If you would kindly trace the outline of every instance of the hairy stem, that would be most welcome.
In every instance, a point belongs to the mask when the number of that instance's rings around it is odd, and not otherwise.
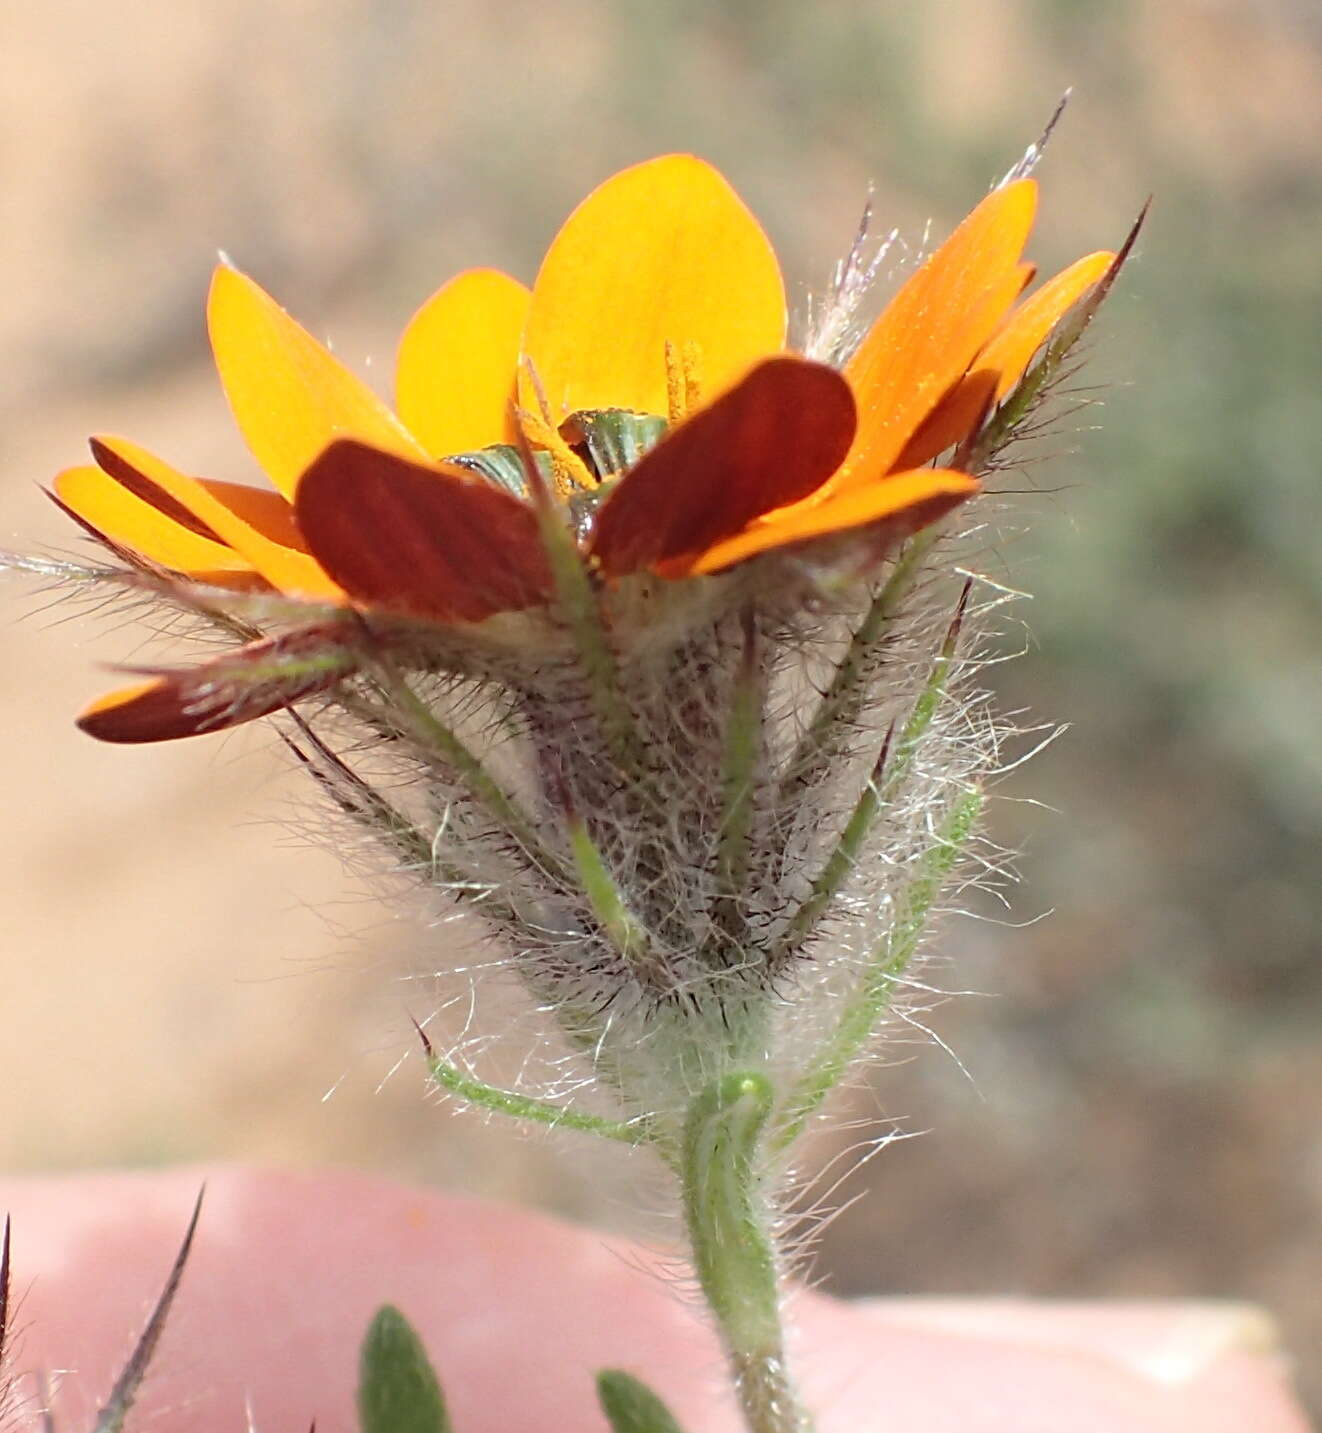
[[[686,1225],[698,1279],[716,1323],[732,1369],[749,1433],[810,1433],[812,1424],[800,1403],[787,1371],[780,1311],[779,1268],[768,1219],[761,1154],[763,1137],[774,1099],[771,1082],[759,1072],[731,1072],[713,1083],[693,1100],[686,1122],[680,1168]]]

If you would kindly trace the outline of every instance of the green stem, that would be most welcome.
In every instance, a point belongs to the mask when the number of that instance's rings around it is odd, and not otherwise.
[[[613,1120],[487,1084],[478,1080],[430,1052],[426,1057],[429,1071],[436,1084],[448,1092],[474,1105],[515,1118],[558,1128],[566,1128],[637,1146],[651,1142],[650,1122],[646,1120],[628,1123]]]
[[[975,789],[964,794],[955,804],[937,836],[919,860],[917,874],[898,897],[893,924],[867,964],[836,1025],[805,1074],[799,1080],[786,1103],[786,1114],[773,1136],[772,1147],[778,1154],[794,1141],[870,1039],[919,946],[935,900],[962,851],[981,810],[982,793]]]
[[[734,1374],[745,1421],[750,1433],[810,1433],[811,1423],[788,1376],[780,1314],[779,1268],[769,1225],[760,1155],[763,1137],[774,1099],[771,1082],[762,1074],[747,1071],[729,1074],[714,1082],[693,1100],[686,1122],[680,1168],[686,1224],[698,1279],[714,1318]]]

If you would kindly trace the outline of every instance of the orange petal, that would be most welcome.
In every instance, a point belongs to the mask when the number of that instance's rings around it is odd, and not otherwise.
[[[974,370],[958,380],[927,416],[904,446],[894,465],[899,471],[919,467],[950,447],[960,442],[980,425],[993,404],[998,376],[995,371],[983,369],[979,358]]]
[[[1050,279],[1011,313],[997,332],[972,362],[972,369],[948,391],[906,445],[895,465],[902,468],[919,466],[962,439],[979,423],[991,404],[1000,401],[1017,385],[1037,351],[1060,319],[1092,285],[1103,279],[1116,256],[1107,250],[1088,255]]]
[[[356,601],[443,622],[480,620],[498,611],[524,608],[547,600],[552,583],[532,509],[504,490],[457,469],[419,465],[351,441],[340,441],[328,448],[305,474],[296,501],[298,522],[317,558]]]
[[[308,554],[291,523],[288,504],[277,495],[225,483],[208,483],[182,474],[143,448],[119,438],[97,438],[92,441],[93,453],[101,467],[120,484],[141,497],[154,491],[195,517],[277,589],[289,595],[322,600],[339,600],[344,594]]]
[[[754,361],[783,350],[786,322],[785,292],[776,256],[756,220],[721,175],[702,160],[683,154],[662,157],[619,172],[589,195],[570,216],[549,249],[536,279],[523,345],[534,373],[519,372],[519,390],[522,407],[538,411],[534,375],[545,391],[556,423],[574,411],[616,407],[657,415],[668,414],[665,343],[695,345],[704,391],[710,396],[730,386]]]
[[[258,718],[331,687],[358,668],[362,654],[354,631],[332,624],[322,624],[259,640],[188,671],[170,673],[109,693],[95,701],[78,717],[77,726],[98,739],[118,743],[138,743],[169,740],[225,729]]]
[[[208,325],[217,368],[238,425],[251,451],[280,492],[291,498],[301,472],[336,437],[353,437],[408,456],[423,457],[422,451],[376,395],[314,339],[251,279],[224,264],[215,270],[208,303]]]
[[[620,479],[598,512],[591,549],[606,575],[619,575],[707,548],[739,530],[763,513],[799,500],[818,490],[834,473],[848,450],[855,419],[853,398],[847,383],[833,368],[785,356],[760,363],[742,382],[669,434]]]
[[[847,465],[853,481],[868,483],[893,467],[905,444],[936,403],[963,374],[1010,309],[1026,278],[1018,262],[1030,231],[1036,207],[1036,186],[1032,180],[1020,180],[997,190],[985,198],[936,252],[907,280],[864,339],[845,370],[859,403],[859,428]]]
[[[404,331],[399,348],[396,373],[396,405],[402,422],[432,456],[440,458],[500,443],[514,443],[517,435],[511,409],[515,399],[515,378],[531,294],[523,284],[496,269],[473,269],[452,278],[419,309]]]
[[[200,536],[195,526],[165,512],[96,467],[89,465],[69,469],[56,476],[53,489],[60,502],[99,534],[168,569],[181,573],[252,571],[252,565],[214,537]]]
[[[929,525],[978,490],[978,480],[954,470],[924,468],[914,472],[897,473],[875,483],[837,492],[818,504],[799,504],[781,514],[770,514],[767,518],[701,554],[696,561],[677,565],[663,573],[668,576],[715,572],[766,551],[854,529],[879,526],[889,540],[896,540]]]
[[[999,374],[996,392],[997,401],[1004,398],[1018,383],[1037,350],[1045,341],[1057,323],[1091,286],[1102,279],[1117,256],[1109,251],[1099,251],[1080,259],[1054,276],[1016,308],[975,360],[976,368],[994,370]]]

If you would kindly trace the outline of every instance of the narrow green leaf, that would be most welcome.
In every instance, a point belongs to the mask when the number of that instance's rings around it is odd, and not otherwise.
[[[421,1342],[404,1316],[394,1307],[386,1304],[374,1316],[361,1347],[358,1404],[361,1433],[452,1433],[452,1427],[438,1381]]]
[[[425,1050],[429,1073],[438,1087],[470,1103],[518,1119],[597,1135],[631,1145],[646,1144],[652,1137],[652,1123],[646,1119],[625,1123],[514,1091],[487,1084],[468,1075],[432,1052],[428,1043]]]
[[[599,1400],[614,1433],[681,1433],[680,1426],[660,1398],[645,1385],[624,1371],[609,1369],[597,1374],[597,1387]]]

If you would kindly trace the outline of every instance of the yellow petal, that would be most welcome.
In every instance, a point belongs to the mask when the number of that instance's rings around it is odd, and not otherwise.
[[[974,367],[998,371],[999,376],[996,391],[997,400],[1004,397],[1016,386],[1036,352],[1059,320],[1088,289],[1105,275],[1116,258],[1111,251],[1100,251],[1081,258],[1049,280],[1017,307],[977,357]]]
[[[860,415],[858,431],[846,466],[850,481],[868,483],[893,466],[907,440],[942,396],[961,376],[1008,312],[1028,276],[1018,263],[1030,231],[1036,207],[1036,187],[1032,180],[1021,180],[992,192],[963,222],[952,236],[907,280],[864,339],[844,371],[856,393]]]
[[[898,473],[877,482],[838,492],[816,504],[799,503],[768,516],[744,532],[716,544],[680,569],[675,564],[661,570],[666,577],[715,572],[769,550],[864,527],[881,526],[889,539],[896,540],[928,525],[978,490],[978,480],[958,471],[926,468],[914,472]]]
[[[53,488],[60,501],[96,531],[164,567],[183,573],[252,571],[251,564],[221,542],[202,535],[138,496],[94,465],[74,467],[57,475]]]
[[[785,292],[776,256],[757,221],[721,175],[705,162],[688,155],[669,155],[624,170],[602,184],[571,214],[549,249],[535,283],[522,347],[546,394],[555,423],[577,410],[617,407],[659,415],[668,413],[665,346],[694,345],[704,392],[708,399],[736,382],[755,361],[783,350],[786,321]],[[521,406],[536,412],[538,396],[528,372],[519,372]]]
[[[93,439],[93,450],[100,465],[127,487],[145,481],[196,517],[277,589],[287,594],[321,601],[342,599],[343,592],[304,549],[290,544],[297,535],[288,514],[288,507],[276,494],[253,496],[258,490],[238,488],[243,499],[235,500],[236,484],[208,484],[179,472],[143,448],[119,438]]]
[[[337,437],[352,437],[413,459],[426,456],[380,399],[309,334],[251,279],[224,264],[215,270],[208,303],[208,325],[217,368],[238,425],[252,453],[280,492],[292,498],[300,474]]]
[[[511,410],[515,397],[515,378],[531,294],[523,284],[496,269],[476,269],[461,273],[436,292],[415,314],[402,335],[396,368],[396,404],[401,421],[433,457],[440,458],[496,444],[516,442],[517,433]]]

